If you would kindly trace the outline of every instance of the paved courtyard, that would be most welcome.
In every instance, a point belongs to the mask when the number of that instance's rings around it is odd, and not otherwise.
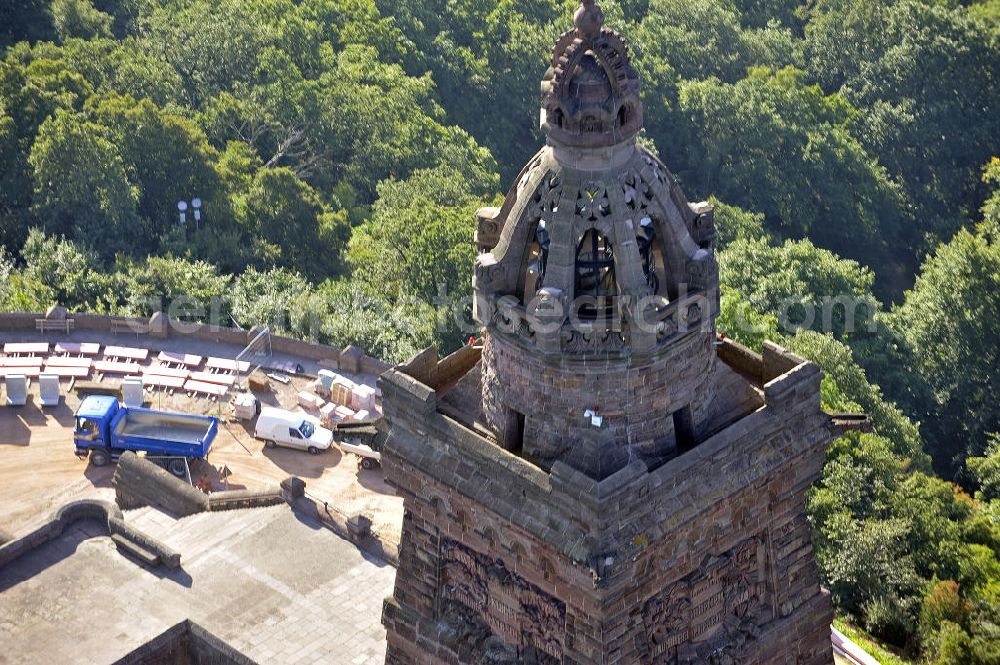
[[[169,545],[183,555],[180,570],[148,569],[121,555],[99,525],[80,521],[56,540],[0,569],[0,664],[111,663],[187,618],[261,664],[324,663],[349,665],[384,662],[385,634],[380,622],[382,600],[392,592],[395,570],[389,564],[367,555],[325,528],[294,513],[287,505],[269,508],[199,514],[177,520],[148,507],[126,513],[126,521]]]

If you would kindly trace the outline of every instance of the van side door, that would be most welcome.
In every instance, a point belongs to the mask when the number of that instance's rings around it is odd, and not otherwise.
[[[308,446],[308,442],[303,436],[299,430],[290,426],[288,429],[287,438],[290,446],[301,449],[306,449]]]

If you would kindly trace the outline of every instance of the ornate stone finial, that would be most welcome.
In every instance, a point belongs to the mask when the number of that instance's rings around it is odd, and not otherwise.
[[[604,16],[600,7],[595,4],[595,0],[581,0],[581,5],[576,11],[574,15],[574,25],[579,36],[587,39],[592,38],[599,33],[604,23]]]
[[[620,144],[632,139],[642,126],[642,109],[639,93],[638,75],[629,62],[628,48],[621,36],[604,26],[604,14],[593,0],[583,0],[574,15],[575,28],[562,34],[554,45],[549,68],[541,84],[542,100],[541,127],[552,143],[567,146],[597,148]]]

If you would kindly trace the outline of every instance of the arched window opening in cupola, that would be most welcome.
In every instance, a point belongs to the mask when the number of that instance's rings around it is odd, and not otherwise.
[[[578,245],[575,267],[575,296],[578,300],[577,316],[583,320],[609,319],[613,318],[617,289],[613,249],[609,239],[592,227],[583,236]]]
[[[666,295],[667,289],[666,261],[663,250],[662,242],[657,230],[658,225],[650,216],[643,216],[639,223],[636,236],[644,275],[653,295]]]
[[[631,120],[631,109],[628,104],[623,104],[619,109],[617,115],[617,122],[616,127],[619,128],[625,127]]]
[[[540,219],[535,227],[531,244],[524,261],[524,268],[520,293],[522,304],[527,304],[544,284],[544,278],[547,264],[550,241],[546,220]]]

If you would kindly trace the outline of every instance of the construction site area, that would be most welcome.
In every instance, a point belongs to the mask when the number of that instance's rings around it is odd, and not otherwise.
[[[74,414],[85,394],[99,391],[117,395],[128,376],[144,377],[143,406],[160,411],[216,416],[219,420],[218,432],[207,458],[191,464],[191,482],[205,491],[253,488],[294,476],[305,480],[308,494],[347,515],[365,514],[373,521],[373,530],[390,540],[397,539],[403,506],[383,479],[380,469],[360,469],[360,459],[333,446],[315,455],[285,447],[268,448],[254,436],[254,419],[236,419],[229,400],[240,392],[235,374],[223,393],[209,394],[185,389],[182,381],[174,387],[156,385],[157,379],[186,373],[207,378],[206,364],[236,358],[246,347],[185,337],[156,340],[137,335],[79,332],[68,335],[0,333],[0,347],[12,351],[0,357],[0,372],[6,377],[26,374],[27,394],[24,406],[0,406],[0,478],[6,499],[0,506],[0,529],[9,539],[68,501],[85,498],[113,499],[113,465],[97,467],[73,455]],[[239,385],[258,387],[252,392],[261,404],[324,417],[309,388],[322,368],[315,359],[264,352],[238,380]],[[40,374],[63,368],[62,361],[90,370],[61,378],[59,399],[52,405],[42,405]],[[337,370],[336,375],[374,391],[375,375]],[[342,405],[330,400],[328,411],[354,414],[349,394],[341,396]],[[362,416],[370,421],[378,418],[378,407]]]
[[[266,328],[248,331],[173,322],[160,315],[144,320],[67,314],[56,307],[45,315],[0,314],[0,520],[0,663],[195,663],[377,663],[384,658],[385,632],[380,622],[381,600],[391,593],[403,510],[379,465],[381,401],[375,378],[387,366],[351,347],[341,350],[270,334]],[[172,448],[197,452],[162,456]]]

